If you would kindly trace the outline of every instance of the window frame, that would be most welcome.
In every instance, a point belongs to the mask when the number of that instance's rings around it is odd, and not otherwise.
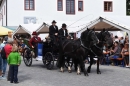
[[[113,2],[111,1],[104,1],[104,12],[113,12]],[[111,3],[111,10],[109,11],[110,10],[105,10],[105,3]],[[108,6],[107,7],[108,9]]]
[[[63,11],[63,0],[59,0],[57,0],[57,11]],[[58,9],[59,7],[58,1],[59,2],[60,1],[62,2],[62,9],[60,10]]]
[[[30,0],[29,1],[29,9],[26,9],[26,0],[24,0],[24,10],[35,10],[35,0],[34,1],[33,5],[34,3],[34,8],[32,9],[30,9]]]
[[[81,0],[79,0],[78,3],[78,11],[83,11],[84,10],[83,6],[84,8],[84,2]],[[79,2],[82,2],[82,10],[79,10]]]
[[[66,1],[66,14],[73,15],[75,15],[75,11],[76,13],[75,8],[75,2],[76,4],[75,0],[74,1],[74,13],[71,13],[72,12],[71,9],[69,14],[68,12],[67,14],[67,0]],[[70,10],[71,8],[71,4],[70,6]]]

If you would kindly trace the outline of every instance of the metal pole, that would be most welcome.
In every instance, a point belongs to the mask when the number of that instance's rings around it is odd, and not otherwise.
[[[0,13],[2,17],[2,27],[3,25],[3,15],[4,14]]]

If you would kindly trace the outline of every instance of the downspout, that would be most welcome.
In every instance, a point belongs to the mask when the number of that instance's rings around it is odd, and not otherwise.
[[[7,0],[6,1],[6,27],[8,23],[7,20],[8,20],[7,17],[7,13],[8,15],[7,10]]]

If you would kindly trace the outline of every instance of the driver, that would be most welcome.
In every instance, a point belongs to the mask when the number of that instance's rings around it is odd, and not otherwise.
[[[54,44],[56,44],[56,38],[58,34],[58,27],[56,25],[57,22],[54,20],[53,19],[52,24],[49,28],[49,35],[51,39],[52,39]]]
[[[41,38],[39,37],[38,36],[37,32],[34,31],[32,34],[33,36],[30,40],[29,42],[30,46],[34,49],[35,57],[36,59],[37,55],[37,49],[38,51],[37,47],[38,49],[37,45],[40,41],[41,43]]]

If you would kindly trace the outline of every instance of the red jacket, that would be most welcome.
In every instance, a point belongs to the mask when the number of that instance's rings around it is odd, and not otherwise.
[[[41,42],[41,38],[39,37],[32,37],[29,42],[29,44],[32,48],[32,46],[36,46],[38,42]]]
[[[12,49],[12,46],[10,44],[6,44],[4,47],[7,59],[9,57],[7,56],[11,53]]]

